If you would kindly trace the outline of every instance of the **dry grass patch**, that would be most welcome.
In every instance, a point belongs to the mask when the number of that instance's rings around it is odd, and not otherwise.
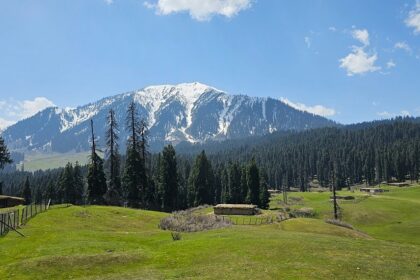
[[[191,211],[181,211],[175,212],[171,215],[162,219],[159,224],[159,228],[165,230],[169,230],[177,232],[195,232],[215,229],[228,227],[232,225],[232,223],[230,220],[226,220],[220,217],[213,215],[198,215]]]

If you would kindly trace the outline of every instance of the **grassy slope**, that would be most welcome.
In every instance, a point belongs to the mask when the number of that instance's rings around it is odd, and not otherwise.
[[[88,160],[89,152],[81,152],[79,153],[67,153],[61,154],[57,153],[49,154],[30,154],[25,156],[24,167],[26,171],[30,171],[43,170],[51,169],[59,167],[63,167],[69,162],[74,164],[77,160],[81,165],[87,164]]]
[[[345,191],[339,192],[339,195],[352,195],[356,197],[356,201],[340,201],[339,203],[343,213],[343,220],[351,224],[360,230],[378,239],[401,242],[420,245],[420,187],[401,188],[391,187],[382,187],[390,191],[383,194],[374,196],[368,196],[359,192],[352,193]],[[332,217],[332,203],[329,201],[330,193],[291,193],[288,197],[295,197],[304,198],[291,208],[310,207],[314,208],[317,214],[317,218],[323,219]],[[278,206],[279,196],[270,203],[272,207]]]
[[[63,279],[70,278],[95,279],[238,279],[417,279],[420,274],[420,241],[417,218],[420,206],[417,201],[420,197],[420,187],[390,192],[378,198],[359,199],[357,203],[342,204],[345,219],[371,236],[370,238],[361,233],[327,224],[320,219],[296,219],[277,224],[261,226],[235,226],[231,228],[197,233],[184,234],[181,241],[173,242],[169,233],[158,229],[157,224],[165,214],[161,213],[109,207],[73,207],[53,210],[39,215],[28,223],[22,230],[28,237],[22,239],[13,232],[0,240],[0,279]],[[317,208],[319,218],[328,214],[330,206],[327,193],[295,194],[291,196],[303,196],[302,205],[293,207],[312,206]],[[277,204],[274,198],[273,207]]]

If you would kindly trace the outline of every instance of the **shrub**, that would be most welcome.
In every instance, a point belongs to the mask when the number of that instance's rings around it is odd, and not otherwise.
[[[224,219],[220,217],[213,215],[196,215],[191,211],[181,211],[175,212],[171,215],[162,219],[160,222],[159,227],[163,230],[169,230],[177,232],[194,232],[214,229],[227,227],[232,225],[232,222],[228,219]]]
[[[324,221],[327,223],[332,224],[337,226],[344,227],[349,229],[354,230],[354,227],[352,225],[339,220],[333,219],[328,219]]]
[[[290,216],[294,218],[311,218],[315,216],[315,213],[313,209],[311,208],[307,208],[303,207],[305,208],[295,209],[290,212]]]
[[[177,232],[171,232],[171,234],[173,241],[178,241],[182,239],[181,233]]]
[[[289,214],[285,212],[278,212],[276,216],[277,223],[278,222],[285,221],[285,220],[289,219]]]

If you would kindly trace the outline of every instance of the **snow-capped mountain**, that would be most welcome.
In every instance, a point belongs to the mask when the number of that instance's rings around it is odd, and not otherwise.
[[[202,142],[210,139],[215,140],[260,135],[283,130],[302,130],[326,126],[333,126],[335,123],[322,117],[296,110],[277,99],[251,97],[243,95],[230,95],[214,88],[198,83],[188,83],[184,84],[152,86],[139,90],[105,98],[97,102],[73,109],[48,108],[27,119],[21,121],[3,131],[2,135],[11,150],[26,151],[31,150],[61,152],[88,150],[90,137],[89,122],[93,118],[96,133],[102,146],[106,127],[106,116],[111,107],[115,110],[121,133],[121,147],[128,135],[124,128],[126,110],[130,102],[134,100],[138,105],[140,115],[147,120],[149,127],[149,138],[151,147],[159,148],[166,143],[176,144],[183,141],[194,142]]]

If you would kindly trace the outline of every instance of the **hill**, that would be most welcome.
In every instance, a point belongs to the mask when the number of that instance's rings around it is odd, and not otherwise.
[[[363,198],[362,194],[356,193],[357,199],[352,202],[341,203],[346,221],[366,234],[325,223],[322,218],[329,215],[330,208],[329,193],[294,193],[290,195],[297,203],[291,207],[314,207],[317,213],[314,219],[294,219],[275,224],[256,226],[235,226],[223,229],[194,233],[182,234],[182,240],[173,242],[169,232],[157,228],[160,219],[168,214],[112,207],[75,207],[53,209],[34,218],[22,230],[27,237],[23,239],[12,233],[0,239],[0,278],[5,279],[180,279],[403,279],[418,279],[420,260],[420,240],[418,235],[420,223],[418,213],[420,209],[420,186],[404,189],[390,188],[390,192],[379,196]],[[274,197],[271,208],[278,208],[279,197]]]

